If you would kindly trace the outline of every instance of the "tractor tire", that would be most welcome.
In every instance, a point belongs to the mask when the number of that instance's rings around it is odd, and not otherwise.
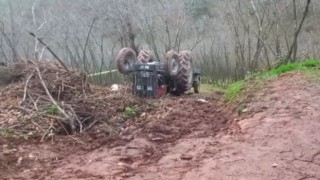
[[[197,77],[194,77],[193,83],[194,93],[197,94],[199,93],[201,78],[200,80],[200,76],[195,76]]]
[[[179,62],[180,68],[176,77],[175,76],[176,94],[178,94],[179,95],[184,93],[190,89],[193,83],[193,71],[192,56],[190,51],[181,51],[179,54]]]
[[[165,73],[170,76],[173,77],[177,76],[177,75],[179,71],[179,54],[176,52],[172,50],[166,53],[164,65]]]
[[[199,84],[195,86],[194,87],[194,92],[195,94],[199,94],[199,88],[200,88]]]
[[[136,63],[137,59],[135,51],[131,48],[129,48],[125,47],[127,48],[122,48],[119,52],[116,57],[116,62],[117,68],[119,72],[126,75],[130,73],[131,73],[133,66]]]
[[[154,61],[154,57],[151,51],[143,50],[139,52],[137,60],[138,60],[137,63],[142,64],[150,62],[153,62]]]

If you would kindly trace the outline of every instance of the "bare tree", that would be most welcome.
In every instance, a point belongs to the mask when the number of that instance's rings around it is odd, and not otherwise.
[[[303,12],[302,18],[298,26],[295,30],[293,41],[291,45],[286,58],[286,62],[290,61],[293,62],[296,60],[297,53],[298,47],[298,38],[301,31],[303,25],[307,16],[309,11],[309,7],[311,3],[311,0],[307,0],[305,7],[304,14]],[[293,0],[294,11],[295,27],[297,26],[297,19],[296,6],[296,2],[297,1]]]
[[[126,0],[98,0],[90,2],[83,0],[72,1],[58,0],[19,0],[13,1],[1,0],[3,9],[0,13],[0,55],[1,61],[10,62],[19,58],[52,59],[53,55],[35,38],[31,39],[26,30],[32,31],[36,36],[48,44],[58,57],[67,64],[76,68],[84,69],[88,72],[99,72],[114,69],[114,57],[121,47],[130,46],[138,52],[142,49],[149,49],[153,51],[157,59],[161,60],[166,51],[173,49],[179,51],[183,49],[192,50],[198,62],[195,64],[211,79],[217,82],[243,78],[247,73],[274,67],[281,58],[283,63],[292,62],[297,59],[310,57],[319,58],[320,53],[315,50],[320,48],[318,30],[320,23],[320,1],[312,1],[280,0],[251,0],[247,1],[233,0],[229,1],[211,0],[160,0],[154,1],[138,0],[134,1]],[[106,80],[117,81],[118,76],[107,74]]]

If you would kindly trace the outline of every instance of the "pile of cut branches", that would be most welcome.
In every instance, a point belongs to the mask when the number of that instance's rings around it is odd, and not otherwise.
[[[124,121],[117,119],[119,114],[126,106],[144,106],[144,103],[133,98],[129,93],[124,93],[127,89],[123,88],[116,92],[112,92],[108,88],[100,87],[90,86],[88,82],[86,73],[81,72],[64,68],[54,62],[42,61],[21,61],[11,65],[9,68],[11,73],[14,74],[14,82],[0,90],[0,106],[1,110],[0,117],[0,128],[8,129],[25,133],[37,134],[41,133],[42,138],[58,133],[63,134],[71,134],[84,132],[91,128],[96,124],[104,123],[112,127],[110,131],[115,131],[122,128]]]

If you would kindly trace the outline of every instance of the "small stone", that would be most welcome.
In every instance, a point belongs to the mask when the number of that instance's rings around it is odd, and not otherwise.
[[[271,166],[274,168],[278,167],[278,165],[279,164],[275,163]]]
[[[110,89],[110,90],[114,92],[119,91],[119,85],[117,84],[113,84]]]
[[[197,99],[198,102],[204,103],[208,103],[208,101],[204,99]]]
[[[125,163],[121,162],[118,162],[118,166],[125,166]]]
[[[160,141],[164,139],[161,137],[155,137],[150,139],[153,141]]]
[[[32,170],[29,169],[27,169],[22,171],[25,173],[28,173]]]
[[[127,178],[131,177],[135,175],[135,174],[131,172],[129,173],[125,173],[120,176],[123,178]]]
[[[17,165],[20,165],[23,159],[22,157],[19,157],[17,161]]]
[[[133,135],[129,135],[127,136],[123,136],[122,139],[126,141],[130,141],[134,139],[134,136]]]
[[[193,156],[191,155],[186,154],[182,154],[180,157],[181,160],[192,160],[193,158]]]
[[[36,159],[36,156],[34,154],[30,153],[29,156],[30,159]]]

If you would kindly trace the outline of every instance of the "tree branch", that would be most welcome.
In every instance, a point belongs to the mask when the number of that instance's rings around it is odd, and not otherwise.
[[[50,47],[39,38],[37,37],[36,36],[33,32],[28,31],[28,33],[39,41],[42,45],[46,47],[51,54],[55,57],[64,68],[67,72],[71,72],[69,70],[60,58],[52,51]]]

